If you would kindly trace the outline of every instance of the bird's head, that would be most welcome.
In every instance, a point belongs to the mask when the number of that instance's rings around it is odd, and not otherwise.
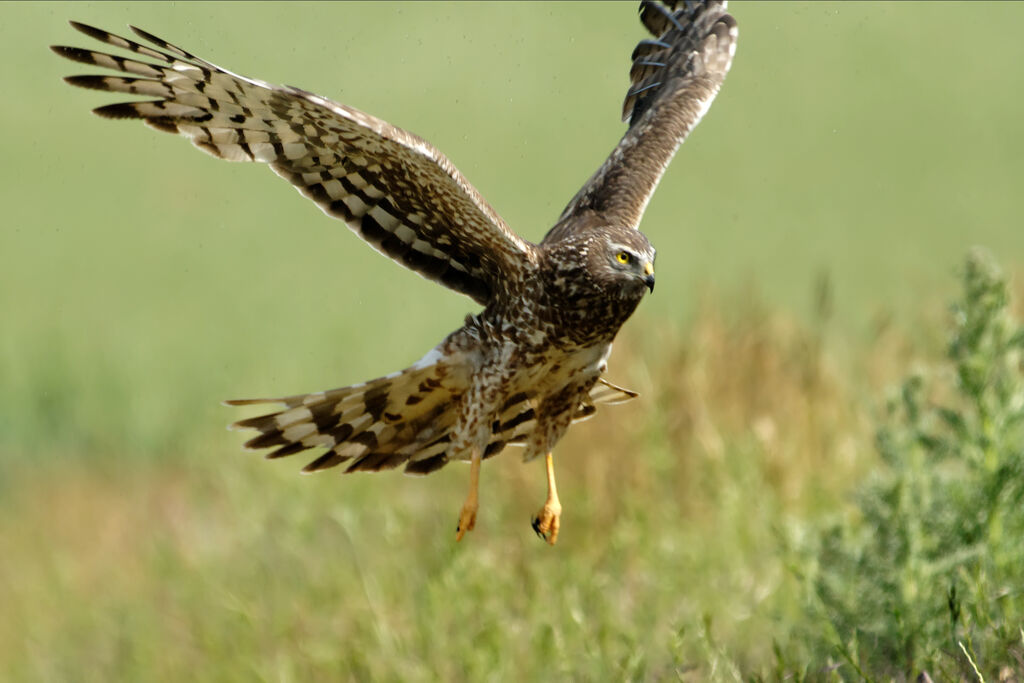
[[[626,298],[640,298],[645,287],[653,293],[655,283],[654,270],[655,250],[645,235],[637,230],[631,228],[627,229],[605,231],[591,248],[590,256],[590,265],[599,280],[603,281],[606,286],[617,289]]]
[[[591,223],[571,231],[552,241],[545,240],[541,245],[545,261],[545,277],[550,279],[547,289],[558,301],[557,305],[575,308],[583,298],[594,298],[606,300],[626,300],[631,302],[630,313],[648,289],[653,291],[655,250],[645,235],[634,228],[625,226],[618,227]]]

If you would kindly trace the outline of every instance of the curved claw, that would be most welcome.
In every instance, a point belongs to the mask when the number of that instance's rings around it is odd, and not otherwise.
[[[553,506],[549,500],[533,519],[531,526],[538,536],[546,541],[550,546],[556,543],[560,526],[560,521],[561,507],[556,500]]]
[[[539,538],[547,540],[545,532],[541,530],[540,521],[539,516],[535,516],[531,523],[532,528]]]

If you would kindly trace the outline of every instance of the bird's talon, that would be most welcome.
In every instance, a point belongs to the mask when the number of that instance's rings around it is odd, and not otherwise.
[[[531,525],[536,534],[550,545],[554,545],[557,539],[560,525],[560,516],[561,510],[545,505],[539,513],[533,519]]]
[[[549,450],[546,457],[546,467],[548,482],[548,497],[544,505],[532,521],[532,526],[535,532],[550,545],[554,545],[557,539],[560,523],[560,517],[562,508],[557,495],[552,455]]]
[[[456,533],[456,542],[461,541],[466,532],[473,530],[475,523],[477,509],[464,506],[460,512],[459,520],[457,524]]]
[[[544,534],[540,528],[540,517],[534,517],[531,523],[532,528],[539,537],[544,538]]]

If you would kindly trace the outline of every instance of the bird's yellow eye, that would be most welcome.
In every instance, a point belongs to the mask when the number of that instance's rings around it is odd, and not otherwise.
[[[620,251],[616,256],[617,261],[622,264],[628,264],[631,260],[631,256],[628,252],[624,251]]]

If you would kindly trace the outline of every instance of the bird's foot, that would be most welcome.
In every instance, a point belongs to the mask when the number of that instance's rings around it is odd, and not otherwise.
[[[539,537],[543,538],[548,544],[553,545],[556,543],[560,525],[561,506],[558,502],[549,500],[541,509],[532,521],[532,527]]]
[[[461,541],[466,532],[472,530],[475,526],[476,517],[478,508],[476,501],[472,501],[467,500],[463,505],[459,515],[459,519],[456,531],[456,542]]]

